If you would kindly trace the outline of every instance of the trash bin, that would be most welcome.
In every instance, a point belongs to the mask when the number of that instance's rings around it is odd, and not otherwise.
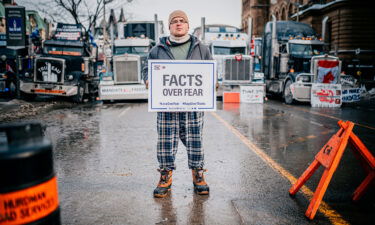
[[[34,122],[24,123],[0,125],[0,225],[26,224],[51,225],[60,225],[60,212],[58,196],[57,181],[53,166],[53,154],[51,142],[43,136],[43,130],[41,124]]]

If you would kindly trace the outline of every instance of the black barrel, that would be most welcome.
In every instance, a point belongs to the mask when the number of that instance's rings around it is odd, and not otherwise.
[[[57,185],[57,179],[54,172],[53,165],[53,155],[51,142],[43,136],[43,130],[41,125],[35,122],[27,123],[9,124],[0,126],[0,225],[28,224],[49,225],[60,225],[60,214]]]

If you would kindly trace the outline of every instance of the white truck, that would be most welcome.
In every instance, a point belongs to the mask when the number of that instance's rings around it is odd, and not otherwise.
[[[219,87],[217,95],[222,96],[224,92],[238,92],[241,85],[254,85],[255,80],[260,81],[258,85],[263,85],[263,73],[259,72],[256,73],[257,77],[254,76],[254,62],[253,64],[254,57],[250,55],[250,39],[248,34],[241,32],[239,28],[233,26],[220,24],[205,25],[204,18],[202,18],[202,26],[195,29],[193,33],[196,36],[204,43],[208,45],[213,56],[213,57],[217,62],[217,68]]]
[[[118,23],[118,35],[117,39],[112,41],[112,56],[111,63],[112,71],[104,72],[100,74],[99,93],[100,100],[107,101],[119,100],[140,99],[148,99],[148,92],[142,79],[141,74],[142,67],[146,61],[150,49],[164,32],[162,21],[158,21],[155,15],[155,21],[136,21],[122,22]]]

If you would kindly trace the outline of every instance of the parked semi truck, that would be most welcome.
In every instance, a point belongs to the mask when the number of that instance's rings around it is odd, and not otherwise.
[[[311,83],[339,83],[340,79],[341,63],[337,57],[325,55],[325,44],[317,38],[316,33],[309,25],[303,23],[292,21],[277,21],[274,17],[273,21],[266,24],[263,37],[262,56],[262,67],[266,80],[266,89],[267,93],[272,94],[281,95],[286,104],[291,104],[295,101],[307,102],[310,101]],[[332,69],[325,70],[324,67],[317,68],[324,63],[319,63],[319,61],[333,61],[337,62],[337,66],[331,74],[335,79],[323,80],[320,78],[325,75],[323,71],[333,71]],[[319,70],[322,73],[319,75]]]
[[[141,77],[141,71],[145,63],[150,50],[160,36],[164,34],[164,30],[162,21],[158,21],[156,15],[154,21],[136,21],[122,22],[118,23],[118,38],[112,41],[112,53],[111,64],[112,70],[101,74],[100,78],[99,93],[100,99],[104,101],[116,100],[139,99],[148,99],[148,92]]]
[[[255,82],[259,82],[263,86],[263,73],[260,72],[256,73],[257,77],[254,76],[254,57],[250,55],[250,35],[241,31],[239,28],[232,26],[221,24],[217,24],[205,25],[205,19],[202,17],[202,26],[195,29],[193,33],[196,36],[209,47],[214,59],[217,63],[217,72],[219,87],[217,96],[222,96],[224,92],[238,92],[241,85],[250,85]]]
[[[65,96],[72,98],[74,102],[82,102],[85,96],[94,97],[97,95],[98,87],[98,80],[94,69],[95,57],[91,52],[88,39],[83,37],[82,26],[74,24],[64,24],[58,23],[55,34],[51,39],[44,42],[42,54],[37,56],[33,59],[28,59],[29,69],[25,68],[22,69],[20,87],[21,93],[23,97],[29,99],[39,95]]]

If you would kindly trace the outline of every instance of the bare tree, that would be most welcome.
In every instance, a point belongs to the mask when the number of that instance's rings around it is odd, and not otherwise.
[[[96,22],[99,16],[103,10],[104,8],[104,4],[107,4],[106,0],[96,0],[96,6],[94,7],[90,7],[89,4],[92,5],[93,2],[88,3],[88,1],[84,0],[54,0],[55,4],[70,13],[71,16],[74,20],[76,24],[82,24],[85,30],[86,30],[96,25]],[[88,24],[87,28],[84,24]]]
[[[92,27],[96,27],[98,19],[102,17],[104,13],[105,7],[110,8],[112,3],[116,3],[116,5],[124,5],[129,3],[133,0],[121,1],[123,0],[43,0],[18,0],[17,2],[18,4],[28,6],[28,8],[34,9],[42,13],[53,21],[55,22],[60,21],[60,22],[73,21],[77,24],[81,24],[86,31]],[[61,10],[68,12],[68,17],[67,14],[61,13]]]

